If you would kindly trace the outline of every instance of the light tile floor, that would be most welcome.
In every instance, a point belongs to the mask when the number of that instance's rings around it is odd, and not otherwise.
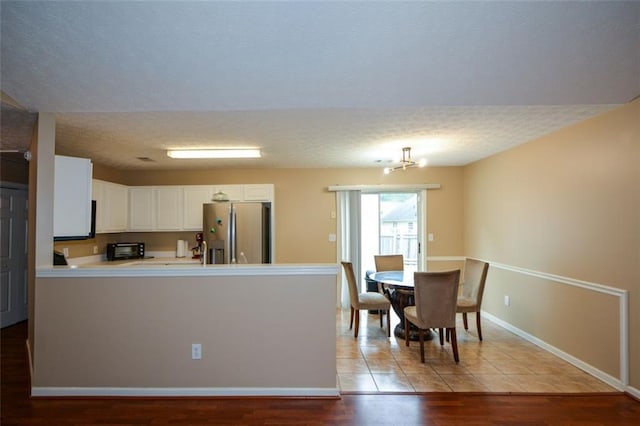
[[[355,339],[349,327],[349,310],[337,310],[337,380],[341,392],[373,392],[483,392],[564,393],[617,392],[617,390],[550,353],[487,320],[483,320],[483,342],[478,340],[475,328],[475,313],[469,316],[469,331],[464,331],[461,315],[458,315],[457,331],[460,363],[454,362],[450,344],[446,342],[444,347],[440,346],[438,338],[425,342],[425,364],[420,363],[419,342],[412,342],[407,349],[403,340],[393,336],[393,329],[400,319],[392,313],[392,338],[386,337],[386,328],[380,328],[378,315],[361,313],[359,338]]]

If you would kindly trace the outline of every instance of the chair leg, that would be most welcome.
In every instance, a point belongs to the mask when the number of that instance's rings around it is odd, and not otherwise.
[[[480,341],[484,340],[483,339],[482,337],[481,324],[480,311],[478,310],[476,313],[476,319],[478,335]]]
[[[383,317],[384,311],[380,309],[379,311],[378,309],[379,315],[380,326],[382,329],[383,325]]]
[[[405,316],[404,323],[405,342],[405,344],[408,348],[409,346],[409,322],[407,318]]]
[[[445,345],[444,344],[443,328],[439,328],[439,338],[441,346]]]
[[[360,311],[357,309],[355,309],[355,328],[354,337],[357,338],[358,336],[359,329]]]
[[[421,362],[424,363],[425,363],[424,351],[424,338],[423,334],[424,330],[420,328],[419,327],[419,332],[418,330],[419,336],[420,350]],[[407,332],[407,330],[404,331]]]
[[[387,332],[388,330],[387,336],[390,337],[390,310],[387,310]]]
[[[455,362],[457,363],[459,362],[459,358],[457,342],[456,329],[454,328],[456,327],[448,329],[451,335],[451,341],[454,357]]]
[[[354,309],[352,306],[350,309],[350,325],[349,329],[351,330],[353,328],[354,314]]]
[[[465,312],[462,313],[463,321],[463,322],[465,330],[468,330],[468,328],[467,313]]]

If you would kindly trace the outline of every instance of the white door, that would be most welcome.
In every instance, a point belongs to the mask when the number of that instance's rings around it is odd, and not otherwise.
[[[27,275],[26,271],[27,263],[26,245],[27,237],[27,190],[1,187],[0,192],[0,263],[1,267],[0,276],[0,319],[1,327],[5,327],[27,319]]]

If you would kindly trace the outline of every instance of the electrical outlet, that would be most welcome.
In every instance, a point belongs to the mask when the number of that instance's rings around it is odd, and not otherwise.
[[[510,306],[510,296],[506,295],[504,297],[504,305],[506,306]]]
[[[99,246],[95,245],[93,247],[93,254],[98,254],[98,247]]]
[[[201,344],[197,343],[193,343],[195,344],[192,344],[192,350],[191,352],[192,360],[200,360],[202,357],[202,351]]]
[[[65,257],[68,257],[69,255],[69,249],[65,247],[64,249],[63,247],[63,253]]]

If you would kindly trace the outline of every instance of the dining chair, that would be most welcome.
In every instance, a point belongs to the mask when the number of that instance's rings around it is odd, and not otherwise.
[[[395,254],[393,255],[374,255],[374,260],[377,272],[388,271],[404,271],[404,262],[402,254]]]
[[[430,328],[439,328],[440,345],[444,345],[444,330],[450,338],[455,362],[459,362],[456,331],[456,306],[460,275],[460,270],[438,272],[414,272],[415,305],[404,307],[405,330],[409,330],[409,323],[417,325],[419,338],[421,360],[424,364],[424,332]],[[409,333],[405,333],[405,344],[409,347]]]
[[[390,337],[390,302],[382,293],[372,292],[360,293],[357,287],[353,266],[351,262],[341,262],[345,272],[349,289],[351,313],[350,322],[350,329],[352,329],[355,315],[355,325],[354,338],[358,337],[359,328],[360,310],[378,310],[380,319],[380,327],[383,327],[382,318],[385,311],[387,316],[387,336]]]
[[[463,284],[457,300],[457,313],[462,313],[464,328],[468,331],[467,313],[476,312],[476,322],[479,341],[483,340],[481,328],[481,307],[487,274],[488,273],[489,263],[467,257],[465,260],[463,276]]]
[[[374,260],[376,268],[376,272],[393,271],[404,271],[404,260],[402,254],[394,254],[392,255],[374,255]],[[384,293],[384,290],[382,284],[378,283],[378,293]]]

